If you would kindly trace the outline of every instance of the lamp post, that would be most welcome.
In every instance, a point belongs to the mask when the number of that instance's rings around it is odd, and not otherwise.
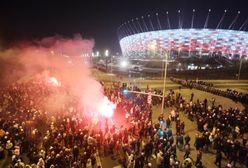
[[[109,50],[105,50],[105,58],[106,62],[105,60],[106,66],[106,73],[107,71],[108,67],[107,63],[108,65],[107,58],[109,55]]]
[[[163,88],[163,94],[162,101],[161,110],[161,114],[163,114],[164,108],[165,94],[166,81],[167,73],[167,68],[168,62],[167,64],[168,59],[168,55],[166,51],[165,56],[165,60],[164,73]]]
[[[242,55],[240,58],[240,62],[238,76],[238,80],[240,80],[240,76],[242,65]]]
[[[96,57],[99,57],[99,51],[96,52]]]
[[[93,64],[93,60],[95,56],[95,53],[93,51],[90,58],[90,64],[94,65]]]
[[[165,54],[165,61],[164,58],[162,62],[164,65],[164,69],[163,84],[163,94],[162,101],[161,110],[161,114],[163,114],[164,109],[165,93],[166,82],[167,74],[168,57],[168,53],[166,51]],[[156,50],[157,48],[157,44],[153,42],[153,43],[148,46],[151,50]],[[169,49],[169,54],[170,54],[170,50]]]
[[[160,44],[157,44],[157,41],[152,41],[151,44],[148,45],[148,48],[149,46],[151,53],[150,51],[151,55],[156,56],[156,53],[159,57],[160,55],[163,60],[163,55],[162,51],[158,49],[158,45]],[[164,63],[162,60],[162,66],[161,70],[162,68],[161,75],[161,79],[163,79],[163,73]],[[156,52],[160,51],[159,52],[159,53]]]

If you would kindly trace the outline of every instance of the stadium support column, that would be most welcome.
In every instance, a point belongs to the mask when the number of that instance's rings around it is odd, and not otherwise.
[[[168,55],[166,51],[165,54],[165,61],[164,74],[163,89],[162,106],[161,104],[161,114],[163,114],[164,109],[165,97],[165,93],[166,81],[167,73]]]

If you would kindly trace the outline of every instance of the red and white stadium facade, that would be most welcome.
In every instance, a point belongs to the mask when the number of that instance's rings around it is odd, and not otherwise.
[[[219,22],[209,25],[211,9],[209,9],[206,18],[203,28],[195,28],[194,25],[203,25],[200,23],[194,23],[196,9],[193,9],[190,24],[184,23],[186,28],[183,27],[182,11],[178,10],[178,23],[176,18],[170,19],[175,22],[170,22],[169,12],[166,12],[166,16],[160,16],[157,12],[155,16],[148,15],[147,17],[136,18],[122,24],[118,29],[119,41],[123,56],[130,57],[148,58],[151,57],[163,57],[165,52],[171,52],[190,56],[193,55],[218,55],[232,57],[232,56],[247,57],[248,53],[248,33],[246,30],[248,26],[248,19],[239,19],[240,11],[237,12],[236,16],[232,15],[234,21],[225,24],[224,19],[228,10],[224,10]],[[224,28],[224,25],[229,25]],[[214,27],[216,28],[209,28]]]
[[[185,52],[210,53],[208,54],[216,53],[220,53],[225,56],[238,55],[248,55],[248,33],[244,31],[229,30],[219,29],[172,29],[170,30],[162,30],[156,31],[146,32],[135,34],[125,37],[120,40],[120,44],[122,52],[124,56],[133,56],[146,57],[152,50],[163,51],[176,51]]]

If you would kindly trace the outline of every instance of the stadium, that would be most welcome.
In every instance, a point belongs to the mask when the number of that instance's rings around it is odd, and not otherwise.
[[[141,19],[137,18],[124,23],[118,29],[120,46],[123,54],[123,56],[131,58],[141,58],[156,59],[163,58],[165,51],[172,58],[179,56],[185,57],[198,56],[211,56],[215,55],[224,56],[230,59],[235,58],[239,58],[242,56],[247,56],[248,52],[248,34],[245,30],[247,24],[247,20],[238,26],[236,23],[238,21],[240,12],[239,11],[231,23],[225,27],[223,25],[222,27],[227,11],[225,10],[216,27],[208,25],[211,10],[209,10],[203,27],[194,26],[195,10],[192,11],[191,24],[183,24],[181,11],[179,9],[178,14],[178,22],[177,26],[172,27],[170,21],[168,11],[166,14],[167,19],[166,26],[160,26],[164,24],[160,20],[158,13],[153,18],[149,15],[145,19],[142,15]],[[170,20],[176,20],[175,18]]]
[[[174,29],[170,30],[165,30],[146,32],[136,34],[125,37],[120,40],[121,49],[123,54],[128,57],[133,57],[137,56],[141,58],[153,57],[162,57],[162,54],[151,54],[155,49],[159,52],[170,51],[173,53],[183,53],[188,56],[195,55],[207,55],[220,54],[226,56],[232,56],[236,55],[240,56],[248,54],[248,33],[243,31],[228,30],[220,29]]]

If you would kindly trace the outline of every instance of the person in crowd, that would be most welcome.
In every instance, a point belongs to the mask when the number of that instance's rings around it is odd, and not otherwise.
[[[210,105],[208,99],[197,100],[194,103],[193,95],[191,101],[187,102],[181,95],[176,93],[171,89],[165,99],[165,107],[170,108],[170,115],[166,119],[162,114],[157,121],[152,121],[152,108],[147,102],[147,96],[134,94],[126,95],[122,94],[122,87],[118,84],[110,88],[104,87],[104,94],[116,104],[116,110],[124,112],[128,117],[126,125],[120,127],[106,123],[94,122],[86,115],[78,116],[80,114],[78,107],[79,102],[78,98],[73,97],[61,107],[59,112],[52,114],[44,108],[44,102],[46,102],[46,98],[56,93],[68,94],[65,87],[55,88],[47,85],[39,81],[31,80],[30,82],[13,85],[0,91],[0,155],[6,151],[11,161],[10,165],[17,167],[37,167],[41,168],[64,167],[82,168],[80,167],[94,168],[98,166],[97,157],[104,155],[109,156],[113,156],[119,160],[123,167],[138,168],[155,166],[159,167],[179,167],[182,165],[189,167],[195,166],[201,168],[202,162],[203,148],[208,148],[217,151],[215,163],[221,168],[222,152],[226,155],[232,166],[239,162],[247,165],[247,138],[244,134],[248,132],[248,116],[247,109],[242,111],[236,108],[225,109],[222,106]],[[197,156],[195,165],[190,157],[190,144],[191,138],[188,134],[184,132],[185,123],[180,118],[181,113],[191,116],[189,118],[195,120],[199,131],[194,144],[197,151]],[[194,88],[209,87],[211,90],[213,86],[208,84],[185,81],[177,81],[185,85],[189,85]],[[185,151],[184,161],[180,162],[177,157],[177,148]],[[245,100],[240,94],[229,90],[227,95],[234,94],[234,98],[238,100],[240,96]],[[162,104],[162,99],[152,99],[152,104]],[[173,136],[172,125],[175,121],[176,125],[176,135]],[[162,90],[156,89],[154,93],[162,95]],[[27,156],[28,162],[21,159],[23,155]],[[241,144],[236,141],[238,137],[242,138]],[[216,95],[225,93],[214,90]],[[133,90],[141,91],[138,87],[133,87]]]

